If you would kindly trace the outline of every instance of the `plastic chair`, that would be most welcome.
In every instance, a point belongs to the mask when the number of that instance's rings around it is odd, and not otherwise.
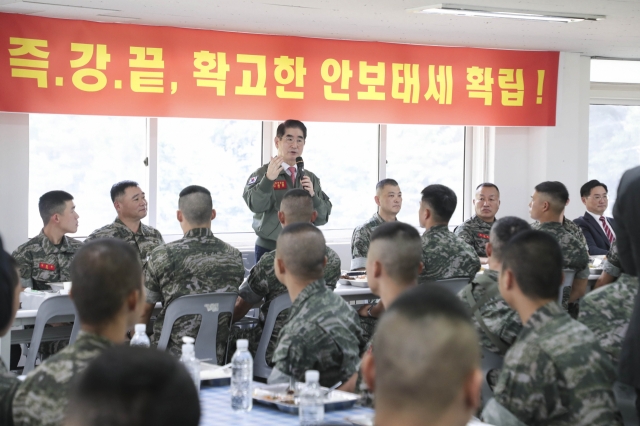
[[[466,286],[471,280],[467,277],[461,278],[454,278],[438,280],[434,282],[450,290],[456,294]]]
[[[623,418],[623,422],[625,426],[638,426],[640,422],[636,410],[635,403],[637,395],[634,388],[628,385],[618,382],[614,382],[613,391],[615,396],[618,408],[621,413]]]
[[[27,357],[22,374],[26,375],[35,368],[36,357],[45,331],[45,324],[61,321],[55,317],[66,316],[74,316],[74,325],[71,334],[70,344],[74,342],[79,330],[79,322],[74,304],[68,295],[60,295],[48,298],[42,302],[37,312],[35,324],[33,330],[29,349],[27,353]],[[63,330],[56,330],[58,327],[46,329],[52,334],[58,334],[57,332]]]
[[[575,275],[575,271],[566,269],[563,270],[564,274],[564,280],[559,290],[558,303],[566,310],[568,310],[568,303],[570,295],[572,285]],[[567,293],[565,296],[565,292]]]
[[[494,369],[498,369],[502,368],[504,357],[496,353],[490,351],[482,347],[482,353],[481,368],[483,377],[482,388],[481,386],[482,401],[483,407],[493,396],[493,392],[490,387],[488,381],[488,375],[490,371]]]
[[[172,301],[167,308],[163,325],[157,347],[160,350],[166,350],[169,340],[172,328],[176,320],[187,315],[201,315],[201,322],[197,336],[195,336],[195,353],[197,358],[202,359],[211,358],[217,360],[216,347],[216,343],[218,324],[218,318],[220,313],[233,313],[237,297],[237,293],[224,292],[212,293],[188,295],[180,297]]]
[[[271,301],[266,319],[264,325],[260,341],[256,353],[254,361],[254,376],[266,379],[269,377],[272,369],[267,363],[266,358],[266,351],[274,329],[276,320],[279,314],[284,310],[290,308],[292,303],[288,292],[282,294]]]

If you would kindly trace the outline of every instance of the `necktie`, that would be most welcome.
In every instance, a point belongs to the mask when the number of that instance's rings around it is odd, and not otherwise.
[[[614,242],[614,237],[612,232],[604,216],[600,216],[600,220],[603,226],[604,231],[610,243]]]
[[[291,175],[292,183],[293,181],[294,185],[295,187],[296,179],[296,167],[292,167],[294,166],[288,168],[288,169]]]

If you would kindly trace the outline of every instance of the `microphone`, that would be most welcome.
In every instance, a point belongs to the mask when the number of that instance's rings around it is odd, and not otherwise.
[[[298,157],[297,156],[296,161],[298,172],[298,174],[301,180],[305,175],[304,166],[304,162],[302,157]]]

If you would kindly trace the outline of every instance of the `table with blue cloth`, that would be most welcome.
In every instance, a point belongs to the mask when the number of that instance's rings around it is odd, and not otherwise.
[[[230,386],[220,387],[203,387],[200,392],[201,410],[202,414],[200,424],[202,426],[220,425],[255,426],[274,426],[299,425],[299,416],[281,412],[275,407],[261,405],[254,402],[252,410],[248,412],[236,412],[232,410],[231,405]],[[358,407],[353,407],[352,409],[327,412],[324,417],[324,423],[339,425],[352,425],[344,418],[349,417],[368,415],[373,415],[373,409]]]

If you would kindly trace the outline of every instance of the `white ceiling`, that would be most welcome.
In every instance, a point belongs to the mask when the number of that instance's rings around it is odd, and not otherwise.
[[[0,0],[0,12],[25,13],[41,16],[111,22],[119,22],[299,36],[439,45],[565,51],[582,53],[589,56],[640,59],[640,0],[456,0],[455,3],[541,11],[606,15],[606,20],[595,22],[581,22],[568,24],[488,18],[430,15],[407,13],[406,9],[433,4],[440,0],[171,0]]]

